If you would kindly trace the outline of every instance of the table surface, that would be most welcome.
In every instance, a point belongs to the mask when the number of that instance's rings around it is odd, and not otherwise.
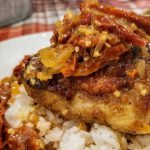
[[[79,4],[82,0],[71,0],[73,1],[67,0],[32,0],[32,3],[33,11],[30,17],[25,20],[9,26],[0,28],[0,41],[28,34],[46,31],[52,31],[54,27],[54,23],[58,20],[63,18],[63,16],[65,13],[67,8],[74,10],[72,11],[77,11]],[[132,10],[133,11],[137,11],[135,12],[140,13],[149,8],[150,6],[150,0],[117,0],[113,1],[107,0],[99,0],[102,2],[113,5],[119,7]]]

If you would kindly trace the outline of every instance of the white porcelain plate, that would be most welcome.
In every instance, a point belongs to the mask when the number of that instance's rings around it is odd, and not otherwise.
[[[52,34],[51,32],[43,32],[41,33],[28,35],[20,37],[7,40],[0,42],[0,79],[4,78],[2,77],[10,76],[14,67],[15,67],[24,56],[25,55],[29,54],[33,54],[39,50],[40,49],[44,47],[46,47],[50,45],[50,38]]]

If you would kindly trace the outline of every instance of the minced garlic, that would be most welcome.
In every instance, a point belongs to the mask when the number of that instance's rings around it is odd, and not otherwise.
[[[120,97],[121,93],[121,92],[117,90],[113,93],[116,97]]]
[[[142,89],[141,92],[142,97],[143,96],[147,95],[148,91],[147,93],[147,89]]]
[[[79,50],[80,50],[78,46],[75,47],[75,52],[79,52]]]
[[[7,133],[13,135],[15,132],[16,131],[12,128],[9,128],[7,131]]]
[[[19,85],[16,81],[12,83],[11,86],[11,91],[12,95],[15,95],[20,94],[19,87]]]
[[[93,57],[97,57],[101,55],[100,54],[98,51],[94,51]]]
[[[62,112],[63,115],[66,115],[68,113],[68,109],[64,109]]]
[[[85,42],[85,46],[88,47],[93,43],[89,40],[86,40]]]
[[[86,55],[84,58],[84,61],[88,61],[89,59],[88,55],[87,57]]]

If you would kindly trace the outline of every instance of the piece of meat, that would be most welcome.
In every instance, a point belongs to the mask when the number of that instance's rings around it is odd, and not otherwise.
[[[35,85],[32,84],[32,80],[29,80],[26,78],[27,85],[28,84],[37,88],[49,90],[49,91],[54,92],[64,97],[68,100],[71,100],[73,97],[75,93],[75,91],[80,90],[86,91],[93,95],[100,95],[109,93],[113,92],[118,89],[128,87],[129,89],[132,85],[132,79],[126,75],[126,71],[129,67],[132,68],[133,66],[133,62],[132,53],[129,53],[124,56],[120,62],[116,62],[110,66],[107,66],[100,70],[90,75],[82,77],[74,77],[64,78],[63,75],[59,74],[54,75],[52,80],[45,81],[35,80]],[[30,67],[30,63],[28,63],[29,65]]]
[[[131,54],[126,54],[121,60],[120,62],[115,62],[115,63],[100,70],[88,76],[86,76],[72,79],[72,84],[74,80],[75,85],[74,83],[73,87],[76,86],[78,90],[82,90],[86,91],[92,95],[101,95],[114,92],[115,90],[127,87],[130,88],[132,85],[133,80],[126,75],[126,71],[130,66],[130,68],[133,67],[133,62],[132,54],[130,53]],[[128,61],[126,60],[127,58],[128,60]],[[123,59],[125,60],[122,60]]]
[[[77,119],[85,121],[87,123],[92,123],[96,122],[107,125],[111,126],[112,128],[122,132],[136,134],[146,134],[150,133],[150,125],[149,127],[150,119],[149,99],[150,87],[150,82],[149,84],[150,76],[150,64],[149,60],[145,61],[146,63],[145,78],[136,78],[130,79],[126,74],[126,69],[130,68],[134,68],[134,61],[129,57],[131,56],[127,54],[122,58],[120,63],[116,63],[101,70],[93,75],[83,77],[79,77],[63,78],[62,75],[52,79],[49,83],[47,88],[45,89],[29,85],[24,80],[23,82],[27,91],[29,95],[35,99],[35,101],[48,108],[50,108],[54,111],[59,113],[62,116],[67,119]],[[60,93],[65,91],[69,94],[68,90],[73,91],[73,97],[71,96],[68,101],[64,93]],[[53,87],[53,90],[49,89]]]
[[[40,148],[39,144],[38,143],[38,138],[37,134],[33,129],[26,127],[23,127],[16,129],[14,134],[9,135],[8,138],[7,143],[8,145],[11,150],[39,150]]]
[[[67,119],[71,119],[82,120],[88,123],[92,123],[97,122],[101,124],[107,125],[121,132],[136,134],[146,134],[150,133],[150,110],[148,106],[149,102],[148,103],[148,98],[141,94],[144,89],[140,89],[141,85],[143,85],[143,79],[141,82],[140,80],[135,82],[133,87],[130,89],[125,89],[119,90],[120,95],[116,95],[112,93],[99,96],[98,95],[94,96],[86,92],[79,90],[70,101],[66,100],[65,97],[61,96],[55,92],[51,92],[47,90],[43,90],[38,88],[32,87],[24,83],[26,89],[29,95],[35,99],[35,101],[48,108],[58,113],[62,116]],[[144,80],[144,84],[147,88],[146,89],[149,94],[150,86],[146,84],[149,80],[149,76]],[[150,67],[149,67],[147,71],[150,71]],[[147,65],[150,66],[150,64]]]
[[[117,77],[102,76],[102,77],[93,76],[93,77],[86,79],[87,78],[80,80],[77,81],[77,85],[79,85],[79,89],[86,91],[90,94],[95,95],[97,95],[109,93],[113,92],[118,89],[122,87],[125,87],[127,84],[127,80],[125,78]]]
[[[52,39],[54,43],[51,48],[47,49],[45,55],[36,54],[36,60],[34,55],[28,62],[21,77],[21,79],[29,95],[34,98],[36,102],[58,113],[64,118],[69,119],[81,120],[87,123],[95,123],[95,122],[106,125],[121,132],[136,134],[150,134],[150,109],[149,105],[150,83],[150,55],[147,46],[146,46],[149,41],[149,35],[146,34],[147,29],[150,25],[146,25],[144,21],[149,22],[144,18],[139,26],[146,27],[146,30],[143,35],[137,31],[143,30],[145,29],[138,28],[139,22],[131,19],[128,15],[131,13],[127,13],[127,17],[124,16],[120,19],[118,14],[112,12],[112,9],[108,12],[101,11],[99,7],[98,1],[94,0],[93,1],[87,0],[82,4],[81,12],[77,15],[66,15],[63,21],[58,23]],[[70,49],[64,49],[64,45],[70,45],[71,49],[71,53],[63,53],[70,50]],[[131,28],[132,21],[136,23],[132,26],[136,28],[136,31]],[[57,60],[57,63],[54,63],[49,60]],[[133,18],[137,17],[141,19],[138,15],[133,15]],[[113,15],[109,15],[111,11]],[[59,48],[59,54],[57,51]]]

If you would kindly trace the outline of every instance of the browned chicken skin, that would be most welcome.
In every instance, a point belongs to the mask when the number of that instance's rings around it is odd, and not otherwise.
[[[92,123],[97,122],[101,124],[107,125],[121,132],[137,134],[146,134],[150,133],[150,53],[149,55],[150,47],[150,36],[146,33],[149,33],[150,23],[150,19],[135,14],[100,4],[95,0],[91,2],[87,0],[81,4],[81,13],[76,15],[68,12],[63,21],[57,23],[54,33],[51,39],[52,43],[51,47],[40,50],[37,54],[23,61],[14,71],[14,73],[24,85],[29,95],[35,99],[35,101],[46,107],[51,109],[67,119],[74,119],[81,120],[87,123]]]

